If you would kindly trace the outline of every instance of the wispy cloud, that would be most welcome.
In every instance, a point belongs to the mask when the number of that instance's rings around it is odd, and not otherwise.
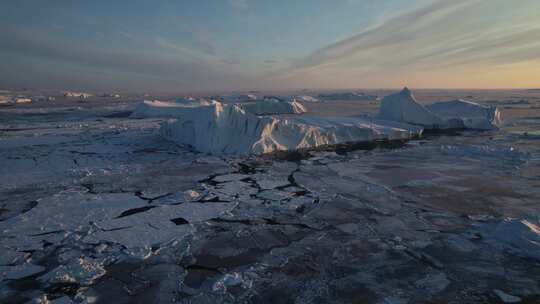
[[[394,74],[402,73],[402,77],[413,72],[417,74],[433,71],[454,70],[475,66],[480,70],[487,70],[494,65],[512,64],[523,61],[540,59],[540,23],[537,18],[528,18],[540,9],[538,1],[526,0],[510,3],[504,0],[439,0],[429,5],[387,20],[378,26],[321,49],[302,59],[296,61],[287,70],[274,73],[271,78],[284,78],[289,84],[311,79],[319,83],[335,84],[332,79],[370,83],[374,79],[397,79]]]
[[[137,75],[137,80],[146,77],[153,79],[160,79],[195,89],[212,87],[221,88],[231,86],[244,81],[243,77],[239,71],[232,68],[217,57],[185,48],[161,37],[157,37],[153,43],[155,47],[153,51],[140,51],[136,49],[101,47],[81,41],[69,41],[39,32],[37,29],[29,30],[12,29],[0,35],[0,39],[5,42],[0,47],[0,53],[27,59],[37,59],[44,62],[55,62],[79,67],[82,71],[100,69],[125,76],[126,74]],[[43,70],[43,76],[49,71]],[[137,84],[144,87],[144,82]],[[66,85],[71,81],[67,78]]]

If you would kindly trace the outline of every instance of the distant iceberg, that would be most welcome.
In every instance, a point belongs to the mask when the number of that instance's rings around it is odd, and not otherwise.
[[[312,96],[306,95],[301,95],[297,96],[294,96],[293,99],[294,101],[307,102],[316,102],[320,101],[316,98]]]
[[[359,100],[367,101],[372,100],[376,100],[379,98],[378,97],[374,95],[370,95],[360,92],[361,93],[353,92],[341,92],[339,93],[334,93],[320,94],[319,93],[318,98],[324,100],[342,100],[346,101]]]
[[[213,96],[212,99],[214,99],[220,102],[233,103],[251,101],[257,100],[260,98],[256,95],[254,94],[239,94],[235,95],[229,95]]]
[[[69,98],[82,98],[84,99],[89,98],[93,96],[93,94],[86,93],[82,92],[76,92],[67,91],[63,92],[64,97]]]
[[[139,103],[130,116],[132,118],[174,118],[183,116],[186,111],[186,109],[204,106],[208,106],[213,103],[205,100],[197,100],[189,101],[181,99],[176,102],[168,102],[153,100],[155,101],[148,101],[146,100]]]
[[[189,96],[187,97],[181,97],[176,99],[174,103],[188,105],[197,104],[204,105],[204,104],[208,105],[212,102],[205,99],[200,99]]]
[[[501,122],[501,118],[500,111],[495,107],[485,106],[469,101],[459,100],[436,103],[426,107],[418,103],[411,92],[408,88],[404,88],[401,92],[389,95],[383,98],[379,111],[378,118],[386,120],[396,121],[421,126],[427,129],[475,129],[486,130],[495,129]]]
[[[306,111],[305,107],[300,103],[296,101],[284,101],[274,98],[266,98],[266,99],[247,102],[238,105],[245,111],[252,114],[259,115],[284,114],[298,114],[305,113]]]

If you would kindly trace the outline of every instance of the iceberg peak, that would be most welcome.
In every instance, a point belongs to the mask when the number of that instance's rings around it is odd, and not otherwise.
[[[410,89],[406,86],[405,86],[400,93],[401,95],[410,96],[412,97],[412,93]]]

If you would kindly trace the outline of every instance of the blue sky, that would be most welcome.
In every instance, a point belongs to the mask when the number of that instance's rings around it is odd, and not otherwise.
[[[540,37],[540,2],[533,0],[510,1],[504,0],[330,0],[267,1],[259,0],[127,1],[13,0],[0,2],[0,70],[0,86],[101,90],[180,91],[242,89],[397,87],[405,84],[421,87],[504,87],[526,87],[535,85],[534,74],[539,71]]]

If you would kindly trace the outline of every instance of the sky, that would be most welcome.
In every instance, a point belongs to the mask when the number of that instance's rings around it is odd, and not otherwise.
[[[393,88],[408,86],[418,88],[540,88],[540,1],[534,0],[207,0],[114,0],[81,1],[77,0],[0,0],[0,88],[23,87],[27,88],[166,92],[198,91],[211,90]]]

